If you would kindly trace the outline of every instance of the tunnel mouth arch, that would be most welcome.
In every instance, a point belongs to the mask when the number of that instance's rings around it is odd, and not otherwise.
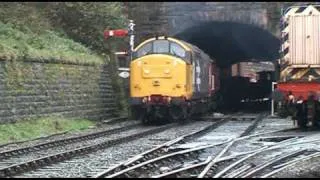
[[[228,67],[235,63],[249,60],[264,61],[274,61],[280,58],[279,52],[280,48],[280,40],[270,32],[262,28],[253,25],[234,22],[226,22],[212,21],[210,22],[206,22],[195,25],[173,35],[174,38],[180,39],[199,47],[212,58],[216,59],[218,66],[223,68]]]
[[[234,64],[242,62],[274,62],[280,58],[280,40],[270,32],[258,26],[248,24],[233,22],[226,22],[212,21],[210,22],[206,22],[192,26],[174,35],[173,37],[190,43],[198,47],[206,53],[212,58],[216,59],[216,62],[219,68],[224,70],[231,71],[231,66]],[[259,84],[260,89],[256,89],[257,85],[251,84],[245,81],[246,77],[236,76],[232,77],[231,72],[228,76],[220,71],[220,88],[219,92],[224,102],[222,108],[217,108],[221,112],[226,112],[234,110],[241,111],[245,110],[256,111],[260,108],[265,111],[269,106],[267,101],[255,105],[253,107],[249,106],[245,103],[241,103],[241,100],[245,99],[250,96],[250,97],[261,96],[260,99],[268,97],[271,90],[271,81],[260,81],[254,84]]]

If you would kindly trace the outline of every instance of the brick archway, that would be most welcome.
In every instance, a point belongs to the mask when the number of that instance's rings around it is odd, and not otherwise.
[[[227,67],[236,62],[252,60],[265,61],[273,61],[278,59],[279,57],[280,40],[268,31],[262,28],[253,25],[231,22],[225,22],[213,21],[195,25],[186,29],[175,35],[176,38],[184,40],[197,46],[213,58],[217,59],[218,65],[222,67]]]

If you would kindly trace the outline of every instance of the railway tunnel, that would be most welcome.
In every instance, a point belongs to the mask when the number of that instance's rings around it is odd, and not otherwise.
[[[232,22],[207,22],[189,28],[175,35],[174,37],[187,41],[197,46],[217,61],[218,66],[222,69],[227,71],[231,71],[231,65],[243,61],[249,61],[253,60],[260,61],[269,61],[273,62],[279,59],[280,40],[268,31],[259,27],[247,24]],[[271,107],[269,106],[270,100],[260,101],[263,98],[268,98],[271,92],[271,83],[273,79],[267,79],[261,80],[253,84],[240,77],[231,77],[230,73],[220,73],[220,80],[221,82],[219,96],[220,105],[217,110],[226,111],[248,110],[251,111],[266,110]],[[252,102],[245,105],[242,103],[247,97]],[[255,98],[260,97],[259,103]]]
[[[259,2],[192,2],[188,3],[180,2],[151,2],[142,4],[134,3],[128,3],[128,16],[136,22],[136,41],[140,42],[156,35],[165,35],[178,38],[186,41],[197,46],[210,56],[216,59],[219,66],[225,72],[231,69],[231,65],[238,62],[255,60],[260,61],[268,61],[273,62],[279,58],[280,39],[280,30],[279,23],[281,15],[280,9],[290,5],[293,3],[271,2],[273,3]],[[236,109],[241,107],[236,99],[241,99],[240,93],[249,93],[254,97],[260,94],[254,88],[246,87],[245,81],[240,78],[232,78],[225,75],[229,73],[222,73],[220,76],[221,88],[220,92],[224,103],[229,105],[224,109]],[[261,86],[268,87],[271,92],[271,86],[270,81],[264,81]]]

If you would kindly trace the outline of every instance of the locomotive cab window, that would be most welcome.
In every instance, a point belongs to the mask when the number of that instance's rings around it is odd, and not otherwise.
[[[170,55],[171,54],[184,58],[186,58],[186,51],[179,45],[175,43],[171,43],[170,51]]]
[[[174,42],[166,40],[155,40],[153,41],[148,43],[139,48],[134,54],[134,59],[139,58],[146,55],[153,54],[166,54],[175,56],[182,59],[188,63],[190,64],[191,62],[191,53],[187,51],[182,47],[178,44]]]
[[[169,41],[165,40],[157,40],[153,42],[153,53],[162,53],[166,54],[169,53]]]
[[[152,53],[152,42],[150,42],[146,44],[140,48],[139,49],[139,50],[133,55],[137,57],[134,58],[138,58]]]

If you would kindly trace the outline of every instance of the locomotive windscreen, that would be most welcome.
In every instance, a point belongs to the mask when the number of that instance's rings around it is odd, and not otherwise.
[[[137,50],[134,54],[134,59],[139,58],[146,55],[155,54],[167,54],[175,56],[180,58],[189,63],[191,62],[191,54],[178,44],[174,42],[167,40],[159,39],[147,43],[145,44]]]

